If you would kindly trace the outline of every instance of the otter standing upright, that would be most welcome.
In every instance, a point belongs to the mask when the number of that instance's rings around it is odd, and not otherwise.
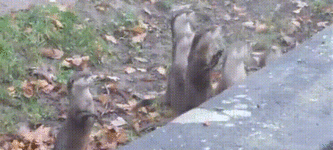
[[[89,90],[89,86],[92,80],[91,76],[85,72],[78,72],[72,76],[68,83],[68,91],[69,107],[68,111],[67,120],[62,128],[58,134],[55,144],[55,150],[85,150],[89,137],[90,132],[95,120],[96,115],[94,113],[94,108],[92,96]]]
[[[190,49],[194,35],[194,33],[190,22],[194,14],[193,12],[184,12],[186,13],[181,13],[175,16],[171,22],[172,30],[172,40],[173,44],[172,59],[172,65],[170,69],[170,72],[168,76],[168,83],[167,90],[165,98],[166,98],[166,103],[170,105],[174,110],[178,112],[182,110],[185,104],[184,102],[185,96],[185,77]]]
[[[208,97],[211,93],[211,71],[215,66],[218,63],[219,59],[222,55],[222,51],[218,51],[217,53],[213,55],[214,49],[216,45],[213,42],[216,37],[219,36],[221,28],[215,27],[197,33],[194,38],[193,41],[188,59],[188,65],[186,74],[185,87],[185,101],[186,105],[183,107],[182,112],[186,111],[190,109],[198,106],[202,103],[206,101]]]

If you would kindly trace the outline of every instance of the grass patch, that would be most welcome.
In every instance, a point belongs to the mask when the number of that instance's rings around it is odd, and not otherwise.
[[[38,95],[31,98],[25,98],[22,93],[21,88],[22,82],[28,78],[28,68],[33,67],[40,66],[46,62],[52,61],[52,64],[59,66],[61,61],[51,60],[41,56],[40,50],[47,47],[54,48],[64,51],[64,56],[81,55],[85,55],[89,56],[93,66],[100,64],[101,57],[107,53],[107,44],[99,35],[96,29],[79,18],[74,11],[70,10],[65,11],[61,11],[57,6],[41,6],[35,7],[28,11],[9,14],[0,17],[0,85],[1,83],[0,92],[0,133],[15,131],[17,122],[26,121],[35,124],[43,120],[51,119],[55,117],[54,108],[49,104],[43,104],[38,101]],[[65,70],[58,67],[57,83],[66,83],[73,70]],[[16,94],[13,96],[9,96],[7,88],[14,85]]]

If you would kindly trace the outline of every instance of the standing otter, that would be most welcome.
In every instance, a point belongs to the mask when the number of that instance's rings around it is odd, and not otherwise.
[[[214,50],[216,46],[214,42],[215,38],[220,35],[220,27],[215,27],[213,28],[207,29],[197,33],[194,38],[193,41],[188,59],[188,65],[186,73],[185,88],[185,99],[182,100],[182,104],[183,105],[179,106],[178,113],[182,113],[190,109],[198,106],[205,101],[211,93],[211,70],[215,67],[219,60],[222,54],[222,51],[218,51],[217,53],[213,55]]]
[[[194,33],[191,25],[190,20],[194,14],[191,12],[184,12],[177,15],[172,19],[171,23],[173,48],[172,55],[172,63],[168,77],[168,82],[166,96],[165,95],[166,103],[177,111],[182,104],[182,99],[184,99],[185,91],[185,75],[188,61],[188,57],[190,50],[193,38],[194,38]]]
[[[250,54],[249,53],[250,45],[246,43],[241,42],[237,42],[232,45],[232,46],[228,48],[224,54],[223,58],[222,71],[222,77],[218,84],[217,88],[216,93],[219,93],[231,86],[237,82],[244,80],[247,74],[246,73],[244,61],[246,56]]]
[[[67,120],[62,128],[58,134],[57,137],[54,150],[85,150],[89,137],[90,132],[95,120],[96,115],[94,113],[94,108],[93,99],[91,94],[89,90],[89,86],[92,82],[92,78],[89,73],[85,72],[79,72],[74,74],[68,82],[68,91],[69,107],[68,111]]]

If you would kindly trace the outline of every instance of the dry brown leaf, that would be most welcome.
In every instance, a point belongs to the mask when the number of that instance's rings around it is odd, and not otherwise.
[[[158,73],[164,76],[166,75],[166,69],[163,67],[161,66],[156,69]]]
[[[105,94],[101,94],[98,98],[98,99],[102,104],[103,105],[107,104],[109,100],[109,95]]]
[[[135,69],[141,72],[147,72],[147,69],[143,68],[137,68]]]
[[[41,89],[47,86],[48,85],[50,84],[45,80],[41,79],[38,79],[36,83],[38,89]]]
[[[79,67],[83,70],[86,68],[88,68],[88,66],[90,58],[89,56],[82,56],[84,57],[80,57],[82,58],[82,62]]]
[[[238,12],[236,13],[241,13],[245,11],[247,9],[243,7],[237,7],[235,4],[233,7],[234,11]]]
[[[74,56],[71,58],[66,58],[64,62],[62,62],[62,65],[67,67],[69,66],[73,66],[78,67],[82,70],[83,70],[88,67],[90,57],[89,59],[89,56]]]
[[[258,26],[257,24],[255,31],[259,33],[262,33],[267,32],[268,28],[266,24],[259,24]]]
[[[152,100],[156,99],[156,96],[154,95],[144,95],[143,98],[145,100]]]
[[[48,84],[48,85],[42,88],[42,90],[45,94],[49,94],[52,90],[53,92],[53,89],[56,87],[54,85]]]
[[[23,150],[24,146],[25,146],[23,142],[19,142],[18,140],[13,140],[13,142],[11,144],[12,150]]]
[[[243,22],[242,24],[243,26],[248,28],[253,29],[255,28],[254,22],[252,21],[246,21],[248,22]]]
[[[38,144],[36,145],[40,145],[44,142],[48,142],[52,141],[52,138],[50,136],[50,132],[51,128],[49,127],[44,127],[43,125],[41,126],[34,131],[28,130],[21,130],[20,135],[22,135],[24,139],[30,142],[35,142]]]
[[[293,11],[293,13],[298,14],[299,14],[302,9],[302,8],[303,7],[299,8]]]
[[[292,1],[295,5],[296,2],[297,6],[297,7],[301,8],[306,7],[309,5],[307,3],[300,0],[294,0]]]
[[[122,117],[117,117],[116,119],[111,121],[111,125],[118,127],[128,124],[127,123]]]
[[[138,110],[143,113],[146,114],[148,113],[148,111],[146,107],[140,107]]]
[[[154,119],[160,116],[161,115],[157,112],[150,112],[149,115],[151,119]]]
[[[135,100],[129,100],[128,103],[128,105],[132,108],[136,106],[138,102]]]
[[[62,23],[58,20],[57,19],[53,19],[52,22],[57,28],[62,29],[63,27]]]
[[[126,74],[130,74],[135,72],[137,70],[135,68],[131,67],[126,67],[124,71],[125,71]]]
[[[42,50],[41,48],[41,54],[46,57],[54,59],[59,59],[57,60],[61,59],[62,55],[63,57],[64,52],[60,50],[56,49],[47,48],[43,48]]]
[[[108,41],[113,42],[111,43],[117,44],[118,43],[116,38],[114,36],[110,35],[105,35],[105,40]]]
[[[134,124],[133,122],[133,127],[136,132],[139,133],[140,131],[140,127],[139,122],[135,122]]]
[[[13,96],[14,95],[16,91],[15,92],[15,87],[13,86],[11,86],[7,88],[9,95]]]
[[[147,59],[140,57],[134,57],[134,59],[142,63],[147,63],[149,61]]]
[[[301,23],[295,19],[292,19],[292,24],[297,27],[300,28],[301,28]]]
[[[105,136],[106,134],[108,143],[111,143],[116,142],[120,144],[122,144],[128,141],[128,138],[126,133],[124,129],[122,128],[120,128],[112,126],[106,126],[106,128],[104,128]]]
[[[32,28],[31,27],[27,27],[24,31],[26,33],[31,33],[32,32]]]
[[[147,34],[145,33],[141,33],[143,34],[139,34],[133,37],[132,38],[132,42],[135,43],[139,43],[143,42]]]
[[[117,90],[117,84],[115,83],[110,83],[106,85],[106,87],[109,91],[114,92],[118,91]]]
[[[34,84],[33,84],[30,82],[26,80],[22,83],[22,85],[23,95],[28,98],[31,98],[34,94]]]
[[[101,6],[96,6],[96,10],[103,12],[107,11],[106,10],[106,8]]]
[[[76,57],[72,58],[72,62],[71,60],[72,65],[76,66],[76,67],[80,66],[82,62],[82,58],[80,57]]]
[[[127,142],[128,141],[128,137],[126,133],[125,129],[121,128],[118,132],[117,137],[117,141],[119,144],[123,144]]]
[[[125,111],[127,111],[131,110],[132,107],[130,105],[126,104],[115,104],[117,107]]]
[[[121,79],[119,77],[115,76],[107,76],[105,77],[115,82],[119,81]]]
[[[137,26],[133,28],[132,31],[133,31],[135,35],[140,34],[141,34],[145,33],[146,29],[144,27],[140,26]]]
[[[223,17],[224,20],[226,21],[230,21],[231,20],[231,16],[229,14],[225,14]]]
[[[33,132],[32,133],[34,136],[34,140],[38,143],[40,143],[52,141],[52,137],[51,139],[50,134],[51,128],[49,127],[45,127],[42,125]]]
[[[291,37],[290,37],[284,33],[282,32],[281,34],[282,38],[286,43],[288,45],[292,45],[296,43],[296,42],[295,38]]]
[[[319,27],[326,27],[327,26],[329,22],[328,21],[324,21],[322,22],[318,22],[317,25]]]
[[[117,148],[117,142],[115,141],[111,143],[108,142],[104,143],[102,143],[101,148],[102,149],[111,149],[112,150]]]
[[[71,68],[72,67],[71,63],[67,60],[66,59],[62,61],[61,65],[62,67]]]

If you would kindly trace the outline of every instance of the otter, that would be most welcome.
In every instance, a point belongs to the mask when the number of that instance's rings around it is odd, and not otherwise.
[[[93,99],[91,94],[89,90],[89,86],[93,80],[92,76],[87,72],[82,71],[74,74],[69,80],[67,86],[68,91],[69,107],[68,111],[67,120],[57,136],[54,150],[81,150],[85,149],[88,141],[90,132],[97,117],[94,112],[94,108]]]

